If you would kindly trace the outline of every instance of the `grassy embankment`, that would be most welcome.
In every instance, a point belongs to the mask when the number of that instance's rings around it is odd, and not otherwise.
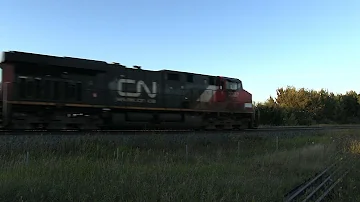
[[[246,136],[217,135],[201,136],[194,135],[186,136],[175,135],[165,136],[106,137],[102,136],[89,138],[79,137],[69,137],[63,138],[53,137],[46,141],[42,137],[28,138],[23,136],[15,137],[0,137],[1,162],[0,173],[0,201],[52,201],[56,200],[79,201],[158,201],[227,201],[279,201],[284,193],[297,184],[321,170],[332,161],[337,152],[341,151],[346,135],[355,132],[336,132],[326,133],[309,131],[299,135],[295,132],[279,134],[260,135],[253,133]],[[276,140],[278,135],[278,145]]]

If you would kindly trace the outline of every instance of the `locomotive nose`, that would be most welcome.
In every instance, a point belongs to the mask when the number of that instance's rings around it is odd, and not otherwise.
[[[239,100],[240,100],[244,103],[250,103],[252,106],[251,102],[252,104],[252,94],[248,92],[245,90],[241,90],[240,92],[239,90],[238,96]]]

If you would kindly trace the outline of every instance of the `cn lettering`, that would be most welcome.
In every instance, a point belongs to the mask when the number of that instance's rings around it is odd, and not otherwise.
[[[149,88],[145,83],[143,80],[136,81],[132,79],[120,79],[118,82],[118,94],[123,97],[140,97],[142,92],[142,89],[144,89],[147,94],[150,98],[155,98],[156,96],[157,84],[156,82],[152,82],[152,90],[151,92]],[[136,91],[135,93],[131,92],[125,92],[123,89],[123,84],[132,84],[136,85]]]

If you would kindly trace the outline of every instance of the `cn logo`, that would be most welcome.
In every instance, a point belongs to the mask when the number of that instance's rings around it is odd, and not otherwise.
[[[147,94],[150,98],[155,98],[156,96],[157,88],[157,84],[156,82],[152,82],[152,91],[150,91],[149,87],[146,85],[144,81],[140,80],[136,82],[135,80],[131,79],[120,79],[118,82],[118,94],[123,97],[140,97],[142,92],[142,89],[144,89]],[[135,93],[131,92],[127,92],[123,91],[123,84],[132,84],[136,85],[136,91]]]
[[[153,104],[156,103],[155,96],[156,98],[157,88],[157,84],[156,82],[152,82],[152,92],[150,89],[145,83],[145,82],[141,80],[137,81],[132,79],[120,79],[118,82],[117,91],[121,98],[116,99],[121,102],[130,102],[145,103],[149,103]],[[123,88],[124,84],[128,84],[136,85],[136,92],[126,92]],[[147,96],[151,98],[152,99],[145,99],[139,98],[144,90],[146,92]]]

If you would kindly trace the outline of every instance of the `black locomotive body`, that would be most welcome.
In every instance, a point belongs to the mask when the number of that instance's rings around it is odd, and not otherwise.
[[[251,94],[244,90],[240,80],[222,77],[166,70],[154,71],[144,70],[139,67],[129,68],[119,64],[110,64],[105,62],[65,57],[60,57],[18,52],[5,52],[0,65],[2,69],[2,124],[4,128],[23,129],[41,128],[52,129],[67,129],[71,128],[92,129],[198,129],[205,128],[212,129],[256,127],[258,118],[256,111],[251,103],[252,99]]]

